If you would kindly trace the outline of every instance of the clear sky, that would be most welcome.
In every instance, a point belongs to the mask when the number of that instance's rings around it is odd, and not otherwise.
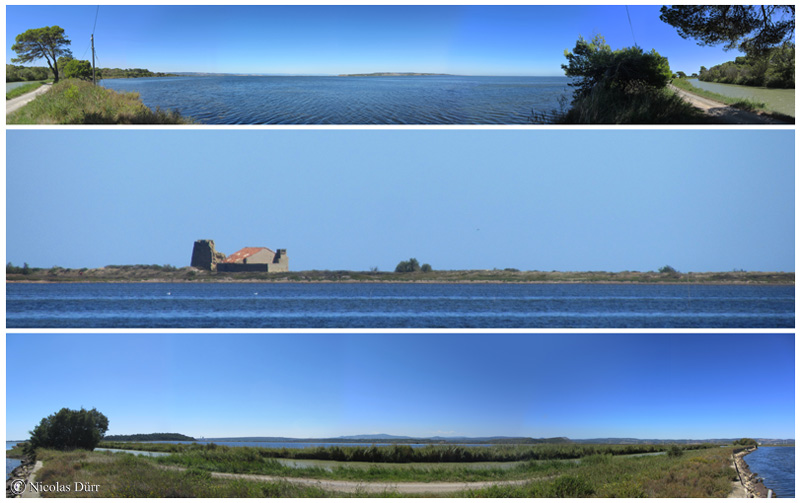
[[[7,334],[6,438],[20,440],[44,417],[62,408],[95,407],[110,419],[109,434],[177,432],[195,436],[261,436],[322,437],[381,433],[415,436],[479,436],[689,438],[763,437],[795,438],[794,334],[783,334],[451,334],[81,334]],[[36,372],[31,372],[29,355],[36,354]]]
[[[98,67],[141,68],[164,72],[268,73],[277,74],[333,74],[389,71],[445,73],[464,75],[563,75],[560,65],[566,62],[563,51],[574,47],[579,35],[589,38],[602,33],[613,49],[637,45],[647,50],[654,49],[669,59],[672,71],[699,72],[700,66],[710,67],[735,58],[740,52],[725,52],[719,47],[699,47],[694,40],[683,40],[672,27],[659,20],[659,5],[609,6],[587,5],[437,6],[121,6],[97,5],[57,6],[49,5],[21,6],[6,6],[6,63],[12,62],[14,37],[28,29],[56,25],[63,27],[72,43],[73,55],[79,59],[91,60],[90,37],[94,28]]]
[[[228,255],[248,245],[288,249],[291,270],[393,270],[399,261],[413,257],[438,269],[479,269],[651,271],[668,264],[680,271],[795,271],[794,130],[247,130],[7,130],[6,261],[19,265],[78,268],[128,264],[190,265],[193,241],[213,238],[217,249]]]

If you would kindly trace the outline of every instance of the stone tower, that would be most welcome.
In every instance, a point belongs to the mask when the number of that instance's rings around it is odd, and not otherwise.
[[[215,251],[215,245],[213,240],[196,240],[194,244],[191,261],[191,266],[194,267],[213,271],[216,270],[216,264],[225,260],[225,256],[223,253]]]

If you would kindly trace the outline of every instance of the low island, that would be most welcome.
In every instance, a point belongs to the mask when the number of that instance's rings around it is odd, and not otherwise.
[[[65,268],[56,266],[49,268],[21,267],[8,263],[6,271],[6,282],[66,283],[71,282],[95,283],[100,282],[191,282],[224,283],[235,282],[312,283],[334,282],[345,283],[552,283],[687,284],[785,285],[794,285],[795,272],[768,272],[746,271],[711,272],[680,272],[668,266],[663,267],[658,271],[628,271],[616,272],[594,271],[577,272],[573,271],[524,271],[513,268],[469,270],[429,270],[423,269],[406,272],[385,272],[374,269],[367,271],[335,270],[315,270],[276,272],[225,272],[188,266],[179,268],[169,265],[111,265],[99,268]]]

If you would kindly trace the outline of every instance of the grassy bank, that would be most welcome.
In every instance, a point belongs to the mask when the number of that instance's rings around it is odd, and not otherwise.
[[[40,96],[16,112],[7,116],[7,124],[186,124],[191,122],[174,112],[166,112],[159,109],[153,112],[140,101],[138,93],[118,93],[82,80],[68,79],[53,85],[50,91]]]
[[[768,108],[765,103],[746,99],[731,97],[720,94],[695,87],[686,79],[674,79],[671,84],[678,88],[696,95],[711,99],[739,109],[758,113],[762,113],[783,121],[790,123],[794,123],[794,118],[790,116],[777,112]]]
[[[49,81],[44,81],[32,82],[15,88],[8,92],[7,91],[6,99],[9,100],[23,95],[33,91],[37,89]]]
[[[105,498],[112,497],[144,497],[227,498],[256,497],[262,498],[279,497],[326,497],[327,493],[312,486],[297,486],[284,482],[258,482],[212,478],[208,472],[200,470],[172,471],[158,468],[151,460],[140,457],[100,452],[74,451],[70,452],[42,451],[37,458],[45,464],[37,474],[37,480],[45,485],[58,483],[74,486],[75,481],[99,485],[98,492],[85,494],[70,492],[44,493],[43,496],[64,497],[89,496]]]
[[[315,283],[324,282],[381,282],[408,283],[417,282],[440,283],[572,283],[689,284],[731,284],[794,285],[795,276],[793,272],[751,272],[743,271],[670,273],[630,271],[614,272],[592,271],[581,272],[539,271],[522,271],[514,269],[476,270],[450,270],[404,273],[369,271],[323,270],[299,271],[280,273],[223,273],[187,267],[181,268],[170,266],[148,265],[110,266],[94,269],[74,269],[58,267],[47,268],[23,268],[8,264],[6,274],[6,282],[166,282],[279,282]]]
[[[493,486],[487,489],[463,491],[449,496],[474,497],[571,497],[591,496],[604,497],[725,497],[730,491],[736,473],[730,465],[731,448],[711,448],[678,455],[629,457],[598,454],[581,458],[579,463],[564,461],[535,462],[524,463],[514,474],[499,470],[493,474],[487,471],[459,469],[439,470],[418,468],[414,466],[385,468],[378,466],[367,469],[349,469],[348,480],[395,482],[402,480],[474,480],[486,475],[488,481],[511,477],[531,481],[523,485],[511,486]],[[164,468],[170,457],[153,459],[124,454],[78,451],[68,452],[42,451],[38,457],[45,463],[37,479],[46,484],[84,482],[99,485],[99,491],[90,495],[100,497],[130,496],[137,497],[316,497],[340,495],[311,486],[294,485],[289,482],[271,482],[237,479],[223,479],[212,476],[210,470],[246,473],[233,464],[199,465],[180,471]],[[319,479],[325,476],[324,470],[286,467],[274,461],[268,464],[281,476],[292,477],[312,476]],[[396,493],[384,493],[383,496],[396,496]],[[365,495],[357,491],[350,496]]]
[[[700,124],[709,123],[708,118],[700,111],[688,104],[669,89],[644,86],[628,91],[598,85],[586,96],[573,101],[572,106],[557,122],[564,124]]]
[[[731,482],[736,479],[736,472],[731,466],[731,448],[715,448],[699,452],[677,456],[614,457],[610,456],[595,456],[582,459],[581,463],[551,480],[534,481],[522,486],[495,486],[482,490],[466,491],[455,496],[468,497],[615,497],[702,498],[706,497],[725,498],[731,491]]]

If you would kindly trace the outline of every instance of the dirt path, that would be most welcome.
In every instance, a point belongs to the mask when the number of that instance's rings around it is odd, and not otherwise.
[[[786,124],[786,123],[764,115],[737,109],[720,102],[704,97],[696,95],[678,88],[670,84],[669,88],[677,94],[683,99],[695,107],[700,109],[717,122],[723,124]]]
[[[10,100],[7,100],[7,115],[8,115],[16,111],[23,106],[29,103],[39,95],[49,91],[52,85],[51,83],[47,83],[31,92]]]
[[[40,493],[32,488],[34,487],[30,483],[36,481],[36,473],[41,469],[43,465],[42,461],[36,461],[34,466],[30,474],[27,478],[27,482],[25,491],[19,497],[26,498],[40,498]]]
[[[473,489],[480,489],[496,485],[523,485],[529,482],[540,480],[545,480],[550,477],[520,480],[472,482],[360,482],[348,481],[282,477],[265,475],[224,473],[218,472],[210,472],[212,477],[228,479],[240,479],[265,482],[276,482],[281,481],[297,485],[315,486],[323,490],[335,492],[370,494],[389,492],[395,492],[403,494],[444,494]],[[186,471],[184,467],[164,466],[162,468],[180,471]]]

